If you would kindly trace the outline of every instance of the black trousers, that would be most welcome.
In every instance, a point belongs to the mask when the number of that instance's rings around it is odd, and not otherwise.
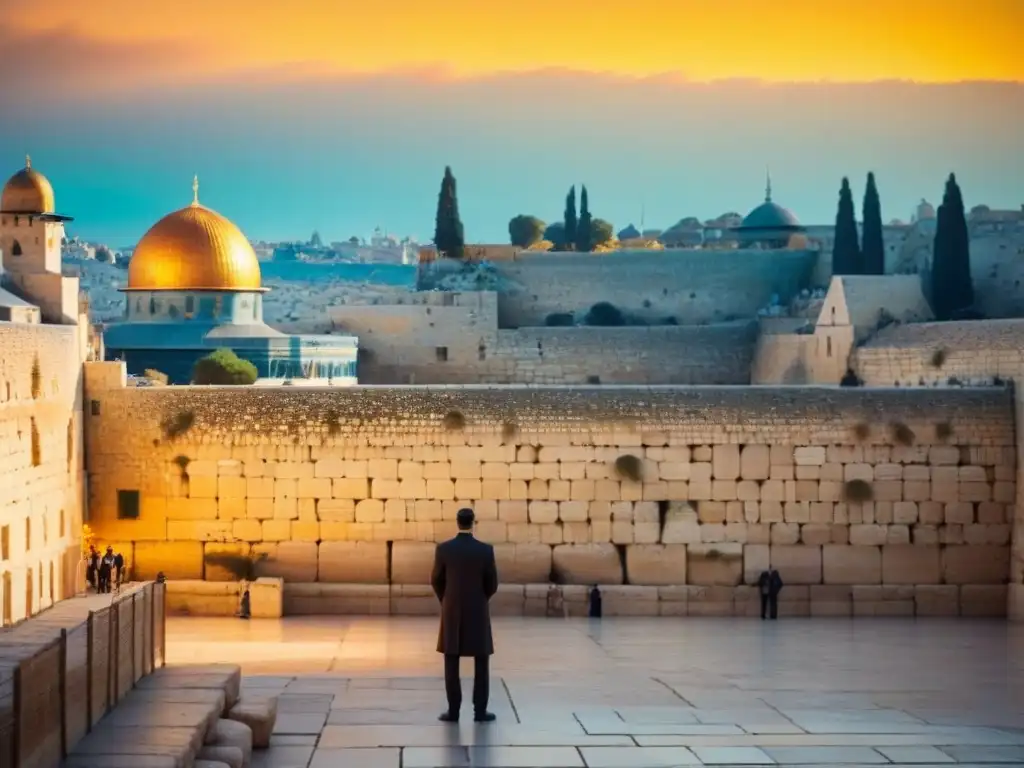
[[[767,595],[763,594],[760,596],[761,600],[761,618],[763,619],[767,618],[767,615],[770,611],[770,619],[778,619],[778,595]]]
[[[102,569],[99,571],[98,586],[98,592],[103,593],[109,593],[111,584],[111,573]]]
[[[445,686],[449,712],[456,714],[460,711],[462,700],[462,693],[459,664],[460,656],[446,654],[444,658]],[[474,672],[473,701],[474,713],[486,713],[489,696],[489,656],[474,656],[475,667]]]

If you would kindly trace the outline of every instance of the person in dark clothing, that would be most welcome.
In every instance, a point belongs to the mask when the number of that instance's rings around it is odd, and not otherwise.
[[[773,567],[761,573],[758,584],[761,601],[761,620],[767,619],[769,613],[772,620],[776,620],[778,616],[778,597],[784,585],[778,570]]]
[[[94,545],[90,545],[88,554],[86,560],[86,576],[88,584],[93,590],[97,590],[98,586],[97,581],[100,556]]]
[[[496,716],[487,711],[489,692],[489,658],[494,652],[488,605],[489,600],[497,591],[498,577],[493,547],[476,539],[471,533],[475,516],[471,509],[463,508],[458,511],[456,519],[459,531],[456,537],[437,545],[431,580],[432,587],[441,604],[441,617],[437,652],[444,654],[445,685],[448,709],[438,717],[443,722],[458,722],[462,697],[459,663],[461,657],[473,657],[475,661],[473,696],[475,722],[491,722]]]
[[[238,617],[242,619],[250,619],[251,615],[251,603],[250,592],[248,588],[246,588],[243,593],[240,602]]]
[[[601,618],[602,614],[602,597],[598,587],[595,583],[589,593],[589,605],[588,616],[591,618]]]
[[[112,547],[108,546],[104,555],[99,563],[98,578],[98,592],[103,593],[109,593],[111,588],[111,579],[115,561]]]
[[[114,557],[114,583],[119,586],[124,583],[124,559],[122,554],[118,552]]]

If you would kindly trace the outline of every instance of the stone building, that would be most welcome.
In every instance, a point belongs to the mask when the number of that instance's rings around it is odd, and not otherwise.
[[[734,232],[741,247],[759,247],[773,249],[788,248],[796,235],[802,234],[805,230],[792,212],[772,200],[771,176],[766,180],[765,200],[746,215]]]
[[[229,348],[255,365],[261,378],[273,380],[313,379],[334,384],[351,384],[356,382],[357,339],[346,336],[303,336],[283,334],[263,322],[262,301],[264,292],[258,260],[248,240],[230,220],[198,203],[198,182],[194,180],[192,204],[165,216],[144,235],[134,250],[128,271],[126,319],[110,326],[104,332],[108,358],[125,360],[130,373],[140,375],[150,368],[166,374],[171,384],[189,383],[195,362],[216,348]]]

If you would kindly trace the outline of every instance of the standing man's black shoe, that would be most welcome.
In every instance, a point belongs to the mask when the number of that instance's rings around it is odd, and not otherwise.
[[[446,711],[439,715],[438,720],[442,722],[455,723],[459,723],[459,713],[453,713],[449,711]]]
[[[479,723],[488,722],[492,722],[496,720],[496,715],[492,713],[484,711],[486,712],[476,713],[474,716],[474,721]]]

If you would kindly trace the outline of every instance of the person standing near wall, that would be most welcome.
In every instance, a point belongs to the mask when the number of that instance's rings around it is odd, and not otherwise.
[[[770,613],[771,620],[776,620],[778,616],[778,597],[784,585],[777,568],[771,567],[762,572],[758,580],[758,584],[761,601],[761,619],[765,620]]]

